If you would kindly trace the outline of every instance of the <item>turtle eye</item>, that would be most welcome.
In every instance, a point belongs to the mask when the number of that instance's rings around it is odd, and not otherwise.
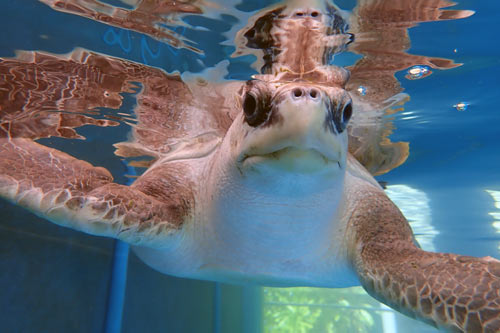
[[[338,132],[338,133],[342,133],[346,128],[349,121],[352,115],[352,104],[353,103],[349,102],[344,105],[344,106],[340,113],[336,113],[339,115],[335,118],[337,118],[336,125]]]
[[[350,100],[341,108],[337,108],[334,103],[329,103],[329,110],[328,117],[326,123],[332,132],[335,132],[339,134],[343,132],[347,127],[347,125],[352,115],[352,104]]]
[[[342,123],[344,128],[346,127],[352,115],[353,110],[352,109],[352,104],[353,103],[349,102],[344,106],[342,113]]]
[[[246,118],[252,118],[254,117],[257,110],[257,103],[256,98],[252,95],[248,93],[246,93],[243,104],[243,108],[245,115]]]
[[[267,109],[264,102],[257,99],[254,95],[250,93],[246,93],[243,102],[243,109],[246,121],[250,126],[255,127],[261,124],[267,120],[268,114]]]

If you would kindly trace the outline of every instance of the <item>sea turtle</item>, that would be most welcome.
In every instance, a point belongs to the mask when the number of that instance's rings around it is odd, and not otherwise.
[[[251,43],[266,42],[263,73],[248,81],[213,84],[194,80],[188,85],[177,75],[167,75],[159,70],[82,50],[75,51],[67,58],[34,52],[20,54],[16,61],[2,60],[2,65],[11,68],[4,83],[11,90],[38,71],[20,70],[33,65],[43,72],[45,79],[71,73],[63,85],[73,87],[72,93],[62,96],[62,86],[28,85],[33,93],[22,95],[25,111],[34,106],[87,108],[97,92],[101,103],[109,102],[117,92],[131,88],[131,81],[143,83],[136,110],[138,124],[134,124],[133,141],[117,144],[117,154],[123,156],[150,155],[149,167],[130,187],[114,183],[110,173],[58,150],[36,143],[33,139],[48,135],[75,136],[72,128],[89,123],[106,126],[92,118],[65,114],[41,114],[37,121],[41,129],[21,122],[19,127],[4,113],[0,143],[0,195],[57,224],[92,234],[117,238],[132,244],[139,257],[160,272],[177,276],[228,282],[283,286],[345,287],[360,284],[374,297],[401,312],[437,326],[457,331],[478,332],[500,332],[500,262],[492,258],[476,258],[450,254],[425,252],[416,245],[409,224],[372,176],[348,150],[348,125],[359,98],[348,92],[349,71],[329,64],[330,56],[353,39],[345,30],[346,23],[338,8],[327,2],[290,3],[286,6],[277,7],[252,21],[241,34]],[[439,0],[430,16],[440,14],[445,2]],[[367,2],[374,13],[382,2]],[[7,110],[12,100],[3,98],[2,110]],[[22,71],[26,76],[15,76]]]

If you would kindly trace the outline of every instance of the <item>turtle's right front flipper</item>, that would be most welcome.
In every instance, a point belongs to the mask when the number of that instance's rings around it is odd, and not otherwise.
[[[136,187],[130,187],[114,183],[111,175],[106,169],[94,166],[60,151],[40,145],[29,139],[17,138],[15,139],[0,139],[0,196],[30,210],[36,214],[58,224],[91,234],[118,238],[130,243],[161,247],[166,238],[181,228],[185,215],[189,209],[179,197],[170,202],[168,197],[159,193],[147,193],[147,189],[140,190],[140,178]],[[174,193],[177,189],[173,183],[168,190]]]

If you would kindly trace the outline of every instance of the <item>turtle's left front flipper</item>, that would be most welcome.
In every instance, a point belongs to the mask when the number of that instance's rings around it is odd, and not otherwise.
[[[31,140],[23,138],[8,139],[2,138],[0,144],[0,196],[30,210],[36,214],[57,224],[96,235],[118,238],[130,243],[154,246],[161,246],[160,240],[165,241],[165,237],[172,235],[182,226],[184,214],[188,209],[181,193],[170,201],[168,194],[180,192],[176,184],[167,184],[169,177],[162,178],[163,186],[158,186],[165,191],[158,190],[154,193],[148,193],[147,187],[141,188],[141,177],[130,187],[114,183],[111,175],[106,169],[93,166],[89,163],[75,158],[58,150],[46,147]]]
[[[352,212],[349,222],[354,232],[350,249],[353,264],[363,286],[369,293],[380,301],[409,316],[448,330],[462,332],[500,332],[500,261],[492,258],[477,258],[441,253],[434,253],[423,251],[413,244],[411,233],[404,217],[383,192],[374,190],[365,192],[364,199],[360,200]]]

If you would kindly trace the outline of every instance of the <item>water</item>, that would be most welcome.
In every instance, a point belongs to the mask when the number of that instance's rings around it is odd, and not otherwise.
[[[410,155],[404,164],[378,178],[388,184],[388,193],[412,222],[422,246],[429,250],[499,258],[500,192],[498,109],[499,51],[494,34],[499,28],[495,17],[500,5],[493,1],[478,2],[463,0],[454,8],[476,10],[476,15],[464,20],[425,23],[410,29],[411,45],[409,53],[453,59],[464,66],[444,71],[426,68],[408,73],[408,67],[395,75],[411,98],[404,106],[404,110],[394,114],[394,131],[390,138],[393,142],[410,142]],[[345,290],[246,288],[177,278],[159,274],[146,266],[132,254],[129,261],[122,332],[255,332],[285,332],[276,328],[276,318],[293,327],[302,327],[304,332],[345,331],[374,332],[432,332],[436,330],[383,308],[358,288]],[[2,326],[6,331],[41,332],[100,332],[104,323],[113,247],[113,240],[90,236],[56,226],[3,201],[0,225],[0,283],[4,291],[0,300]],[[58,12],[35,0],[22,5],[4,0],[1,23],[4,33],[0,39],[0,57],[14,57],[16,50],[39,50],[59,54],[67,53],[78,47],[173,71],[199,72],[228,58],[234,50],[224,37],[241,27],[249,12],[262,7],[256,2],[239,5],[240,13],[225,13],[222,18],[189,16],[185,20],[189,25],[175,27],[176,37],[185,39],[186,44],[206,51],[204,56],[185,49],[178,49],[136,31],[128,31],[70,14]],[[127,139],[128,125],[121,121],[119,126],[103,128],[88,125],[78,130],[87,140],[43,139],[45,143],[107,168],[119,183],[127,183],[130,172],[120,158],[114,156],[112,144]],[[243,79],[256,72],[250,67],[253,57],[230,58],[228,78]],[[124,113],[134,121],[131,112],[137,89],[124,93],[121,109],[99,109],[104,114]],[[354,7],[353,1],[342,1],[337,4],[346,10]],[[128,7],[119,1],[107,1],[111,4]]]

